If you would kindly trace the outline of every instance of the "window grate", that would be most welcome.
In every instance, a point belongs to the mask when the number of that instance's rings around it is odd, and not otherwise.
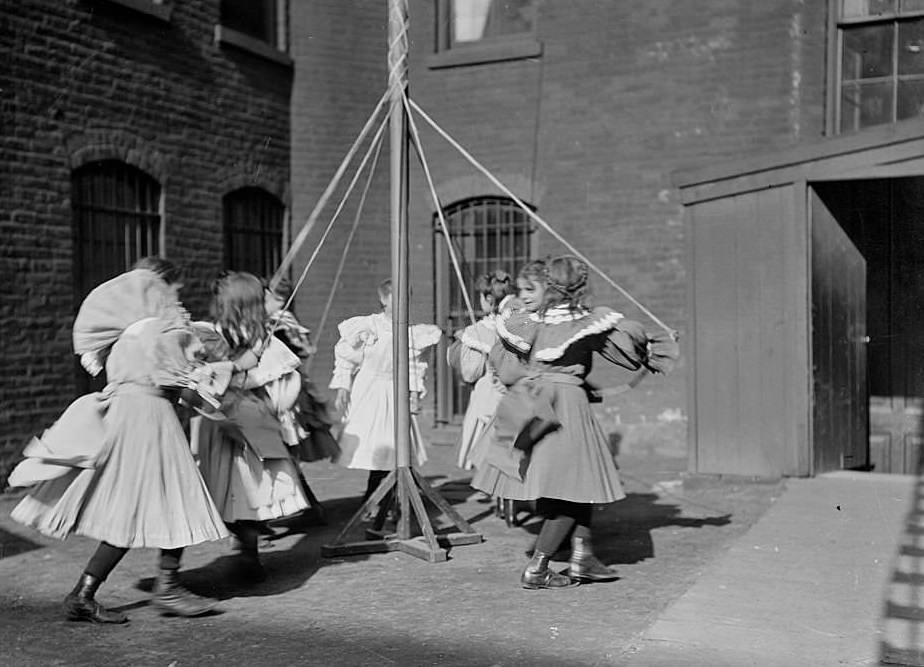
[[[495,197],[479,197],[461,201],[444,208],[444,216],[455,253],[459,260],[466,288],[476,309],[479,301],[473,285],[478,276],[502,269],[513,275],[533,257],[533,226],[528,215],[511,199]],[[449,336],[468,324],[469,320],[462,291],[450,260],[438,218],[434,215],[435,299],[437,322]],[[437,421],[445,423],[459,422],[464,414],[470,393],[470,387],[442,364],[436,364]],[[444,358],[446,344],[444,340],[438,353]]]
[[[224,199],[225,265],[229,269],[249,272],[261,277],[269,277],[281,263],[284,234],[285,207],[277,198],[260,188],[245,187],[226,195]]]
[[[160,202],[161,190],[157,181],[138,169],[116,160],[108,160],[88,164],[73,171],[71,181],[72,224],[74,248],[73,274],[75,312],[89,292],[99,284],[129,269],[141,257],[159,254],[161,226]],[[102,387],[102,379],[91,382],[87,374],[80,369],[77,374],[78,390],[85,391]]]

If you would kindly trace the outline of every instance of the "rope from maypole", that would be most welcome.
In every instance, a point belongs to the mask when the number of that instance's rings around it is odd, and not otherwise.
[[[417,126],[410,112],[409,97],[403,94],[403,100],[411,131],[411,137],[418,155],[437,214],[441,230],[445,239],[450,258],[466,307],[471,323],[476,323],[476,316],[453,244],[444,215],[443,208],[439,200],[433,181],[426,157],[424,153]]]
[[[440,126],[413,100],[409,99],[409,104],[430,126],[487,178],[521,208],[524,212],[604,280],[608,284],[620,293],[655,323],[661,327],[676,340],[677,332],[665,323],[612,279],[529,207]]]

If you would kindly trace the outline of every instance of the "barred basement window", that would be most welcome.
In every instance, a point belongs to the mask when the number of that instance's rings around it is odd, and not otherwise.
[[[234,270],[247,271],[261,277],[269,277],[281,263],[284,235],[285,208],[281,201],[266,191],[256,187],[245,187],[230,193],[223,199],[223,215],[225,235],[225,267]]]
[[[127,270],[141,257],[159,254],[161,227],[161,188],[157,181],[140,170],[117,160],[108,160],[88,164],[73,171],[71,181],[72,220],[74,249],[74,303],[77,308],[87,294],[99,284]],[[90,386],[88,376],[80,370],[78,374],[78,388],[88,390]]]
[[[160,207],[160,187],[156,180],[136,168],[118,161],[113,160],[93,163],[76,169],[72,175],[72,204],[75,257],[74,268],[75,299],[78,305],[92,288],[130,268],[138,258],[159,253],[161,220]]]
[[[479,197],[460,201],[444,208],[444,214],[455,252],[460,262],[465,283],[473,305],[477,310],[479,302],[473,285],[478,276],[500,269],[514,276],[534,255],[534,228],[528,215],[510,199],[498,197]],[[464,298],[450,260],[438,216],[434,215],[435,302],[437,323],[449,335],[469,324]],[[437,421],[445,423],[459,422],[464,414],[470,389],[461,379],[446,371],[446,365],[436,363],[437,409]],[[445,358],[445,339],[437,353]]]
[[[837,109],[837,126],[840,133],[924,115],[924,0],[837,0],[837,27],[839,58]]]

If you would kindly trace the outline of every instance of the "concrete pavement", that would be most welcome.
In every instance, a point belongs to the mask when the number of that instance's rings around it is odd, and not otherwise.
[[[787,481],[787,489],[766,514],[698,579],[627,651],[624,664],[634,667],[663,666],[690,667],[775,667],[879,664],[881,657],[901,658],[897,664],[924,664],[914,619],[886,618],[888,599],[902,593],[894,588],[895,573],[904,569],[898,555],[905,538],[905,521],[916,509],[918,480],[914,477],[845,472]],[[906,591],[908,598],[920,598],[921,588]]]

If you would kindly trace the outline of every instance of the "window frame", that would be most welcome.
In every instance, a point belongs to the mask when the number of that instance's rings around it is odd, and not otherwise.
[[[214,27],[214,42],[221,46],[230,46],[282,65],[291,66],[295,63],[288,52],[289,46],[289,5],[288,0],[264,0],[273,4],[274,38],[272,42],[246,32],[231,27],[222,23],[221,13],[219,13],[219,21]],[[223,0],[219,5],[220,12]]]
[[[538,11],[539,7],[538,0],[534,0],[536,12],[536,19],[532,25],[531,30],[507,35],[497,35],[466,43],[452,45],[450,37],[447,33],[452,24],[451,5],[452,0],[435,0],[434,51],[428,58],[427,65],[431,69],[481,64],[541,57],[544,45],[537,38]],[[447,31],[446,25],[450,26]]]
[[[455,245],[463,276],[469,285],[469,293],[479,318],[478,303],[474,290],[474,282],[478,275],[499,268],[507,268],[514,277],[521,265],[536,257],[538,248],[537,227],[530,217],[509,197],[491,194],[463,198],[443,207],[443,213],[451,236],[470,239],[466,242],[475,253],[466,259],[464,246]],[[436,322],[450,338],[455,330],[470,324],[460,295],[458,304],[453,304],[452,291],[458,292],[458,280],[450,261],[438,215],[433,213],[433,229],[434,313]],[[444,364],[437,364],[435,370],[436,422],[441,425],[460,424],[464,415],[466,400],[471,388],[461,381],[456,372],[447,368]],[[490,256],[477,254],[477,244],[486,242],[475,240],[479,233],[495,232],[497,245],[504,245],[499,242],[501,236],[514,235],[519,227],[526,236],[525,255],[517,255],[515,240],[510,240],[512,253]],[[475,208],[480,205],[497,207],[518,217],[507,230],[502,229],[503,224],[490,226],[485,222],[480,230],[475,227],[476,222],[454,221],[456,215]],[[437,347],[437,358],[444,358],[448,344],[445,336]],[[499,266],[505,259],[510,261],[510,267]],[[460,227],[458,236],[453,234],[455,225]],[[527,203],[531,210],[536,209]]]
[[[222,215],[223,265],[226,269],[247,271],[262,278],[271,276],[281,262],[288,240],[288,210],[284,202],[272,193],[259,186],[244,186],[227,192],[222,198]],[[239,219],[232,220],[228,213],[234,206],[247,211],[246,216],[255,209],[265,208],[261,211],[256,225],[235,226]],[[242,240],[242,247],[258,247],[256,254],[244,253],[242,257],[235,257],[235,235]],[[269,229],[267,214],[278,214],[278,220],[269,221],[277,229]],[[256,269],[250,261],[259,256],[260,269]],[[259,197],[245,197],[245,195],[259,195]],[[270,207],[277,210],[270,212]],[[275,248],[268,247],[275,244]]]
[[[841,16],[842,0],[829,0],[829,34],[833,36],[829,41],[828,55],[829,63],[834,65],[828,68],[828,112],[826,116],[826,134],[830,136],[857,132],[876,127],[903,122],[911,119],[898,119],[899,100],[898,95],[901,81],[915,80],[924,81],[924,73],[912,76],[904,75],[900,78],[897,60],[897,50],[898,46],[897,33],[900,25],[904,22],[924,18],[924,8],[913,10],[902,10],[900,0],[895,10],[876,15],[844,18]],[[880,77],[889,83],[892,96],[889,122],[880,123],[842,130],[843,120],[843,98],[845,82],[843,79],[844,29],[859,26],[871,26],[890,24],[896,36],[893,48],[893,70],[889,77]],[[851,84],[856,82],[851,81],[846,83]]]
[[[70,194],[74,310],[75,314],[89,292],[99,284],[128,270],[142,256],[161,255],[165,244],[164,188],[158,179],[143,170],[120,159],[104,159],[91,161],[76,167],[70,171]],[[105,373],[92,379],[75,360],[76,385],[81,394],[100,389],[105,385]],[[120,249],[121,260],[108,250],[119,247],[119,236],[124,242]],[[122,230],[109,228],[110,236],[106,238],[107,224],[123,225]],[[87,246],[94,250],[102,248],[102,253],[86,252]],[[88,276],[88,269],[95,269],[92,276]]]

